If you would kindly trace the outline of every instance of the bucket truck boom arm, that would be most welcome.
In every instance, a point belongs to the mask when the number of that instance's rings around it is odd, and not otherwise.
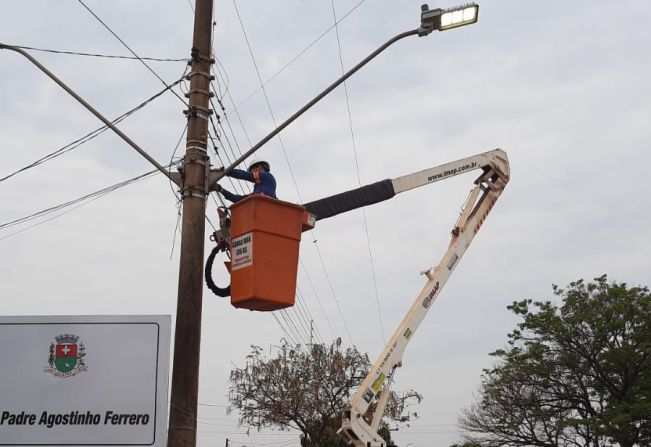
[[[324,218],[358,207],[388,199],[399,193],[475,170],[482,170],[481,175],[475,180],[474,185],[457,221],[452,230],[452,237],[449,247],[438,265],[423,272],[427,281],[383,351],[373,365],[357,392],[344,410],[341,428],[339,432],[349,445],[357,447],[384,447],[385,443],[377,431],[389,397],[389,381],[396,369],[402,365],[402,358],[407,345],[444,286],[508,182],[510,174],[507,154],[499,148],[491,151],[393,179],[384,181],[305,205],[306,209],[315,214],[317,219]],[[372,415],[365,414],[376,397],[378,402]]]

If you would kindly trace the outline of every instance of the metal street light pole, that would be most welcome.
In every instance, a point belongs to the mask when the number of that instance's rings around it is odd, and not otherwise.
[[[378,55],[394,43],[406,37],[417,35],[421,37],[427,35],[436,30],[442,31],[456,27],[476,23],[478,16],[478,5],[472,4],[457,8],[431,10],[425,3],[421,8],[421,24],[419,28],[398,34],[374,51],[335,81],[300,109],[278,126],[222,171],[212,171],[209,181],[211,189],[216,182],[250,156],[299,117]]]
[[[178,178],[176,177],[162,166],[143,149],[126,135],[109,120],[87,102],[61,80],[27,52],[20,48],[10,45],[0,43],[0,49],[10,50],[20,54],[26,58],[40,70],[56,83],[75,99],[84,107],[94,115],[128,144],[139,153],[160,171],[174,182],[178,184]]]
[[[330,85],[305,105],[258,142],[236,160],[222,172],[217,172],[211,179],[211,185],[245,160],[299,117],[317,103],[361,68],[394,43],[406,37],[419,34],[418,29],[404,32],[392,38],[360,62]]]

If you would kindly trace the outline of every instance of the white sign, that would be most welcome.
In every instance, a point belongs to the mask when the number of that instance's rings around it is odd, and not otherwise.
[[[63,446],[166,446],[166,433],[170,338],[170,316],[43,316],[39,317],[0,317],[0,446]]]
[[[232,263],[231,270],[235,271],[245,267],[251,266],[253,262],[253,233],[249,232],[231,240],[231,249]]]

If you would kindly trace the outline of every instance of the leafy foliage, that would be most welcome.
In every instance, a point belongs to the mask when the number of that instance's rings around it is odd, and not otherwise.
[[[565,289],[553,286],[554,294],[563,300],[560,308],[548,301],[544,302],[525,300],[513,303],[508,308],[523,320],[508,336],[508,346],[490,354],[498,359],[496,366],[484,371],[478,402],[463,412],[460,423],[467,432],[466,441],[484,446],[605,446],[617,444],[622,447],[651,445],[651,296],[647,287],[629,287],[624,283],[608,283],[605,275],[588,284],[581,280],[573,282]]]
[[[339,339],[330,345],[312,344],[304,348],[283,343],[275,358],[267,359],[261,347],[253,346],[244,367],[232,369],[230,377],[230,405],[239,411],[239,422],[260,428],[273,427],[280,429],[296,428],[303,433],[302,446],[340,447],[344,445],[336,433],[341,421],[341,412],[363,380],[371,366],[367,355],[360,353],[355,347],[342,350]],[[420,400],[420,396],[412,391],[400,398],[394,392],[385,414],[397,420],[404,419],[405,401]]]

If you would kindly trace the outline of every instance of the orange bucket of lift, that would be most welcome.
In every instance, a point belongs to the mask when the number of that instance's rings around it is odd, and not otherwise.
[[[234,307],[260,311],[273,311],[294,305],[300,240],[305,212],[304,207],[261,195],[252,195],[231,206],[232,223],[231,234],[231,303]]]

